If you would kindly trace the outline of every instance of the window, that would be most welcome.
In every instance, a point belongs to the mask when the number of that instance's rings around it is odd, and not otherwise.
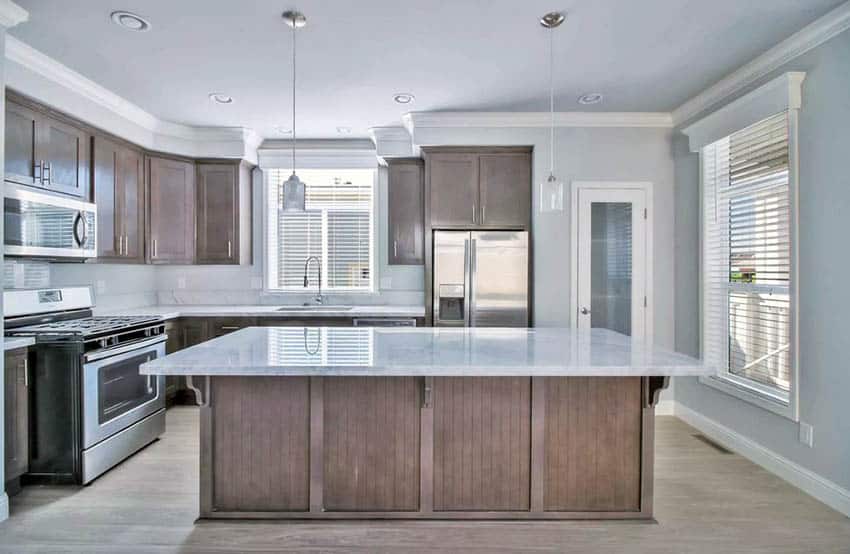
[[[282,212],[282,185],[291,173],[291,169],[272,169],[266,171],[269,196],[267,271],[267,286],[270,290],[304,292],[304,269],[306,260],[312,255],[321,259],[323,291],[350,292],[372,292],[374,288],[374,169],[312,169],[298,170],[298,175],[306,184],[306,212]],[[316,285],[317,271],[315,264],[311,264],[309,276],[311,293]]]
[[[703,220],[703,350],[706,361],[720,369],[720,380],[772,401],[788,405],[794,384],[793,359],[792,246],[789,114],[787,110],[762,120],[702,148]]]

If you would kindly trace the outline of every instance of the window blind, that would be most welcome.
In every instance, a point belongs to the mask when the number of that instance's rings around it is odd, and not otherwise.
[[[781,112],[705,147],[702,152],[704,228],[703,346],[706,362],[721,368],[721,375],[786,397],[791,385],[791,340],[790,261],[791,257],[788,112]]]
[[[272,212],[277,221],[277,226],[270,225],[278,234],[268,242],[274,246],[268,254],[277,258],[275,262],[277,273],[270,284],[271,288],[303,291],[304,265],[309,256],[317,256],[322,262],[322,289],[332,291],[373,291],[373,215],[374,171],[362,169],[338,170],[298,170],[299,175],[306,184],[305,198],[306,212],[283,212],[282,207],[282,185],[292,171],[288,169],[269,170],[269,184],[273,189],[271,197],[276,202]],[[318,272],[315,264],[311,264],[308,275],[311,288],[315,286]]]

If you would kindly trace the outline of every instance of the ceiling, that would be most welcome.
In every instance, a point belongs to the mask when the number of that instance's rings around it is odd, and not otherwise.
[[[402,114],[410,110],[543,111],[548,110],[548,35],[536,22],[540,15],[554,9],[568,12],[567,20],[556,32],[556,110],[669,111],[839,4],[844,0],[583,0],[452,0],[387,1],[303,0],[296,6],[308,17],[308,25],[298,34],[298,136],[319,138],[338,137],[337,127],[351,127],[351,137],[365,137],[370,126],[399,125]],[[30,13],[30,21],[11,29],[11,34],[162,119],[192,125],[249,127],[266,137],[278,136],[275,126],[290,128],[290,31],[279,15],[293,4],[271,0],[85,0],[69,9],[67,0],[15,0]],[[146,33],[131,32],[112,23],[109,16],[113,10],[129,10],[149,19],[153,27]],[[575,99],[586,92],[603,92],[603,104],[581,107]],[[207,95],[214,91],[233,95],[233,105],[213,105]],[[413,92],[415,103],[402,107],[391,100],[395,92]]]

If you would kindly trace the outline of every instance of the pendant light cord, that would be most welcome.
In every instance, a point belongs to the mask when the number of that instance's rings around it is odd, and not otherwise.
[[[293,23],[292,30],[292,171],[295,175],[296,165],[296,82],[296,36],[297,24]]]
[[[554,28],[549,28],[550,38],[549,67],[549,81],[550,103],[550,179],[554,174],[554,83],[553,78],[554,68]]]

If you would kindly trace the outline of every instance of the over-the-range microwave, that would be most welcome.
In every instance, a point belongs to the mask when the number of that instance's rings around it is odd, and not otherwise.
[[[4,255],[12,257],[26,257],[68,261],[81,261],[96,257],[96,204],[40,191],[6,182],[4,198]]]

